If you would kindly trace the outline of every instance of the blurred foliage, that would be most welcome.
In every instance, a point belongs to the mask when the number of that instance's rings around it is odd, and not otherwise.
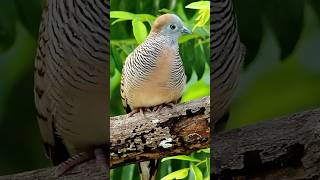
[[[250,0],[240,0],[242,1],[233,0],[238,20],[240,33],[242,42],[246,45],[247,49],[245,62],[245,66],[249,65],[254,59],[259,51],[264,33],[263,31],[265,24],[268,24],[272,30],[276,38],[281,49],[281,60],[286,59],[294,50],[300,38],[303,26],[305,12],[304,14],[306,4],[311,4],[311,6],[320,16],[320,5],[319,0],[280,0],[266,0],[262,1]]]
[[[177,14],[188,28],[193,27],[193,33],[190,35],[184,35],[179,40],[180,52],[188,79],[188,85],[182,97],[182,101],[188,101],[209,95],[210,93],[209,49],[209,37],[210,1],[202,1],[189,3],[180,0],[169,2],[167,6],[161,6],[160,9],[154,8],[154,12],[149,14],[146,9],[139,11],[125,11],[131,6],[126,6],[127,9],[119,9],[114,5],[114,1],[111,1],[111,10],[110,14],[111,22],[110,74],[110,96],[111,102],[110,111],[112,116],[124,113],[120,96],[120,79],[123,64],[126,58],[134,49],[139,44],[143,42],[150,31],[152,24],[156,17],[162,13],[172,13]],[[209,161],[209,152],[202,159],[198,159],[187,156],[176,156],[163,160],[160,165],[160,173],[158,178],[162,177],[163,180],[176,179],[181,179],[189,177],[189,179],[203,179],[205,171],[207,173],[206,178],[209,179],[209,173],[205,170],[208,169],[206,161]],[[111,171],[111,179],[119,180],[122,176],[129,180],[132,179],[139,179],[139,175],[135,166],[130,165],[125,167],[121,167]],[[195,9],[188,14],[185,13],[186,9]],[[190,159],[195,160],[199,164],[189,163]],[[178,159],[183,162],[179,162],[173,163]],[[129,174],[131,178],[122,175]],[[142,1],[137,1],[138,5]]]
[[[320,0],[315,0],[234,0],[242,42],[247,46],[246,68],[241,79],[240,86],[234,100],[231,111],[231,118],[227,125],[229,129],[251,124],[279,116],[320,106],[320,62],[319,58],[320,36]],[[44,156],[38,127],[34,112],[33,93],[33,65],[36,48],[36,42],[41,8],[43,4],[43,0],[0,0],[0,139],[1,143],[0,154],[0,174],[5,174],[41,168],[51,164]],[[206,33],[197,28],[194,34],[180,39],[181,53],[189,81],[182,101],[200,97],[207,94],[209,90],[209,65],[201,63],[203,58],[195,59],[195,53],[188,54],[187,47],[197,44],[202,35]],[[193,0],[152,0],[145,1],[139,0],[111,0],[111,10],[150,14],[156,17],[161,13],[174,12],[179,15],[184,22],[195,22],[198,14],[194,9],[184,8]],[[111,38],[116,39],[111,46],[112,53],[111,58],[123,60],[110,60],[110,71],[112,82],[119,82],[124,58],[132,51],[137,44],[132,31],[132,22],[128,21],[118,22],[112,26]],[[190,162],[172,159],[162,162],[159,172],[160,177],[183,168],[191,168]],[[138,178],[138,173],[134,164],[123,168],[115,169],[112,173],[114,179],[124,180]],[[123,113],[121,105],[115,103],[120,99],[118,83],[112,83],[110,88],[111,102],[113,114],[119,114]],[[205,153],[197,153],[192,156],[198,159],[205,159]],[[198,170],[188,171],[189,179],[194,179],[193,173]],[[150,22],[144,21],[147,32],[150,31]],[[206,172],[202,164],[200,168],[201,172]],[[205,52],[208,52],[207,46],[203,46]],[[186,24],[190,29],[194,24]],[[206,43],[203,38],[202,43]]]

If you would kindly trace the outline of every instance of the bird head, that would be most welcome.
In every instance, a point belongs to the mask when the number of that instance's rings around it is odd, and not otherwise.
[[[191,34],[191,31],[187,28],[184,26],[182,21],[177,15],[171,14],[165,14],[160,16],[155,20],[155,21],[152,26],[151,32],[169,37],[170,37],[176,40],[178,38],[183,34]]]

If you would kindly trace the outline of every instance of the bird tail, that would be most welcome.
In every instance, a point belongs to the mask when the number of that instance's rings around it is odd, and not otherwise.
[[[139,161],[138,166],[141,180],[155,180],[156,178],[158,163],[160,161],[156,160],[152,160],[148,161],[140,162]]]

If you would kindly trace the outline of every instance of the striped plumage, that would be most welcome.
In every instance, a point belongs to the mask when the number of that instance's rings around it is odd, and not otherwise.
[[[233,10],[232,0],[213,0],[211,3],[211,19],[210,23],[211,35],[211,78],[212,82],[211,99],[211,113],[213,117],[211,121],[214,123],[218,121],[226,115],[228,111],[232,96],[236,87],[238,83],[242,64],[244,58],[245,50],[244,46],[241,44],[240,39],[238,32],[237,22]]]
[[[121,84],[121,93],[123,105],[128,112],[141,108],[146,108],[153,107],[168,103],[176,103],[181,96],[185,86],[186,80],[182,62],[179,53],[179,48],[177,40],[181,33],[190,33],[190,31],[186,29],[180,19],[176,15],[170,14],[166,14],[157,18],[154,23],[150,33],[144,42],[137,47],[127,58],[123,68]],[[155,179],[156,175],[157,161],[153,160],[151,161],[143,162],[139,163],[139,169],[142,180],[148,180]]]
[[[174,37],[171,34],[159,32],[155,29],[153,24],[153,29],[145,41],[136,48],[127,58],[123,68],[121,84],[121,94],[124,107],[130,111],[137,108],[148,107],[153,107],[165,103],[176,102],[181,97],[186,81],[186,79],[182,63],[179,53],[179,47],[177,41],[178,36]],[[161,18],[165,18],[169,15],[162,15]],[[177,21],[175,18],[171,21]],[[175,24],[179,22],[171,22]],[[170,24],[166,24],[165,26]]]
[[[109,38],[109,29],[108,25],[109,19],[109,4],[107,0],[48,0],[45,8],[43,12],[39,35],[38,47],[35,64],[34,87],[38,122],[47,153],[55,165],[64,161],[69,157],[82,152],[92,151],[96,146],[105,144],[107,139],[107,133],[108,129],[106,120],[107,114],[107,100],[108,96],[107,91],[108,80],[107,73],[107,59],[109,52],[108,46]]]

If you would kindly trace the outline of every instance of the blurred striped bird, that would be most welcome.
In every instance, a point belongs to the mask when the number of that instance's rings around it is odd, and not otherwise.
[[[237,20],[233,11],[233,5],[231,0],[212,0],[210,9],[211,13],[210,29],[211,31],[210,44],[211,48],[211,96],[211,123],[216,125],[216,127],[211,126],[212,130],[211,132],[222,130],[229,117],[229,107],[235,90],[239,81],[241,69],[245,55],[245,46],[240,42],[240,38],[238,32]]]
[[[39,34],[37,56],[36,54],[34,81],[35,102],[37,111],[37,117],[47,156],[51,159],[54,165],[60,164],[57,169],[57,175],[62,175],[65,171],[82,162],[96,157],[99,162],[106,167],[106,160],[100,146],[106,144],[108,128],[106,120],[107,114],[108,97],[107,90],[108,77],[107,76],[107,59],[109,52],[108,44],[109,42],[109,1],[105,0],[48,0],[46,6],[43,11]]]

